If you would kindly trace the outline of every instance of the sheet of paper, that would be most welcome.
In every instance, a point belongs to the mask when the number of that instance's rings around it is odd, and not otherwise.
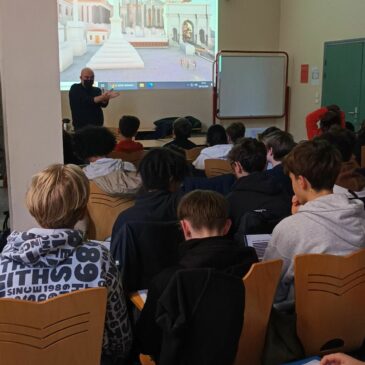
[[[319,365],[320,363],[321,362],[317,360],[313,360],[307,363],[304,364],[306,365]]]
[[[262,260],[263,257],[267,246],[271,238],[271,234],[257,234],[255,235],[246,235],[247,246],[251,247],[255,248],[259,260]]]
[[[138,290],[138,293],[145,304],[146,301],[147,295],[148,294],[148,290],[146,289],[142,290]]]

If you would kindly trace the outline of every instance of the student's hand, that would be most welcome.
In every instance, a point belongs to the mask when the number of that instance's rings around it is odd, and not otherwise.
[[[327,355],[323,357],[320,363],[322,365],[364,365],[365,363],[361,361],[355,359],[349,356],[342,353],[337,353],[333,354]]]
[[[293,215],[297,213],[300,206],[300,203],[296,195],[295,194],[292,198],[292,203],[291,212]]]

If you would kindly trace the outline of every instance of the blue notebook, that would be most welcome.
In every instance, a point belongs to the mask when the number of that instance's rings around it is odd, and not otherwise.
[[[283,365],[303,365],[307,364],[312,363],[309,365],[313,365],[317,364],[316,360],[318,361],[318,365],[321,358],[317,356],[313,356],[315,357],[310,357],[300,360],[288,363],[282,364]]]

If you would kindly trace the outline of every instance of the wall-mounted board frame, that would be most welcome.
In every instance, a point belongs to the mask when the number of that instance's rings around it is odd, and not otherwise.
[[[287,78],[288,80],[288,56],[286,52],[271,52],[261,51],[257,52],[245,51],[220,51],[217,55],[214,68],[215,75],[214,80],[214,91],[213,96],[214,118],[223,119],[243,119],[274,118],[287,117],[288,95]]]

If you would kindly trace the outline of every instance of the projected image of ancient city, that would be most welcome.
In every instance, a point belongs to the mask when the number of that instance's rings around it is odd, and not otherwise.
[[[85,67],[94,69],[96,85],[108,89],[123,90],[132,89],[177,88],[201,88],[210,87],[212,83],[212,66],[216,52],[217,26],[217,0],[58,0],[59,58],[62,90],[68,90],[73,83],[79,82],[80,70]]]

